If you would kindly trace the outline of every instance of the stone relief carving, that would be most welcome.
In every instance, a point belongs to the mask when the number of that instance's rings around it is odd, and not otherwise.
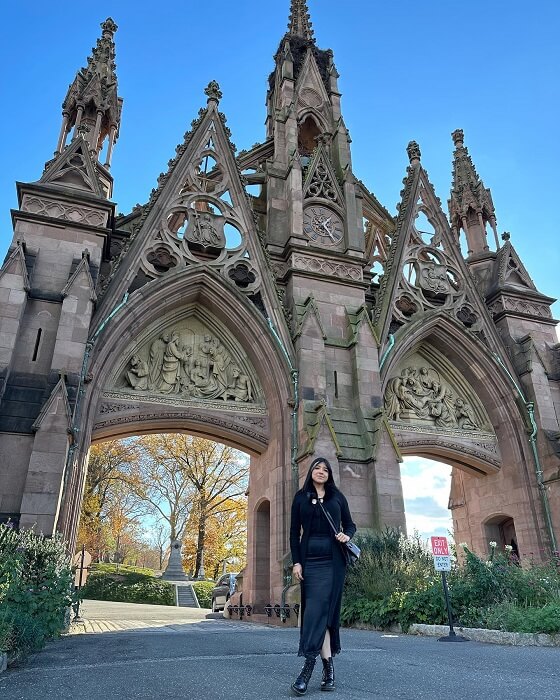
[[[175,396],[185,399],[250,404],[257,402],[259,393],[248,369],[246,358],[235,357],[220,338],[213,334],[197,319],[191,319],[187,324],[166,329],[130,357],[116,387],[140,393]]]
[[[22,204],[22,210],[35,214],[66,220],[73,222],[86,224],[97,227],[106,226],[108,213],[82,206],[78,206],[55,200],[51,200],[34,196],[25,195]]]
[[[189,410],[185,410],[178,412],[152,412],[129,416],[121,416],[97,422],[94,426],[94,430],[100,430],[119,425],[159,420],[191,420],[227,429],[246,436],[265,444],[267,439],[266,432],[266,426],[263,422],[263,432],[259,431],[241,424],[235,418],[234,422],[229,418],[214,415],[207,412],[200,412]]]
[[[438,372],[434,368],[424,367],[408,367],[402,370],[400,375],[390,379],[385,390],[384,401],[385,410],[390,420],[399,421],[425,422],[443,428],[457,428],[462,431],[476,431],[482,429],[478,422],[470,405],[464,398],[455,396],[451,390],[444,385]]]
[[[99,411],[100,414],[115,413],[125,411],[138,410],[141,406],[138,404],[132,404],[128,403],[124,404],[103,403]]]
[[[357,265],[345,264],[314,257],[294,254],[292,260],[294,268],[323,274],[349,280],[360,281],[363,279],[363,275],[362,268]]]
[[[199,212],[195,209],[194,214],[189,220],[185,235],[185,239],[190,243],[197,244],[204,248],[216,248],[221,249],[225,247],[226,241],[224,231],[224,225],[225,221],[224,217],[216,215],[210,212]]]
[[[464,453],[483,460],[497,467],[501,467],[501,461],[485,452],[474,449],[470,446],[462,443],[455,443],[437,439],[433,440],[407,440],[405,444],[408,447],[420,447],[428,444],[451,449]]]
[[[507,297],[501,297],[501,298],[488,307],[492,314],[496,315],[504,311],[510,311],[547,318],[553,318],[549,307],[543,304]]]

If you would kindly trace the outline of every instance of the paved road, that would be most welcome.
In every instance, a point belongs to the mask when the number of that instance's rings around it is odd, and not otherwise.
[[[301,664],[295,653],[298,631],[219,619],[207,611],[86,601],[84,608],[90,627],[53,642],[23,665],[0,676],[0,699],[5,700],[63,700],[78,698],[90,700],[196,700],[257,700],[290,697],[289,687]],[[557,648],[503,647],[476,643],[444,644],[434,639],[391,635],[354,630],[342,630],[343,653],[336,659],[337,687],[336,696],[342,700],[468,700],[498,700],[558,700],[558,664],[560,653]],[[317,668],[306,697],[324,698],[319,689],[320,674]],[[111,623],[116,631],[103,631],[103,625]]]

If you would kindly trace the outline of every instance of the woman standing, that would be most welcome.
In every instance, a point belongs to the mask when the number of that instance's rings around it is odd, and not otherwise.
[[[333,656],[340,652],[339,623],[341,600],[346,570],[346,561],[341,545],[350,539],[357,529],[352,520],[346,498],[335,484],[331,467],[325,458],[316,458],[312,463],[302,488],[294,496],[291,513],[290,543],[293,565],[293,576],[301,585],[301,618],[299,656],[304,656],[306,661],[299,675],[291,687],[297,695],[304,695],[315,665],[316,657],[320,654],[323,664],[321,690],[328,691],[335,690]],[[324,511],[328,513],[340,531],[335,537]]]

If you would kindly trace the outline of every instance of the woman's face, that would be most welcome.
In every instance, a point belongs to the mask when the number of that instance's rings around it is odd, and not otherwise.
[[[326,465],[322,461],[313,468],[312,473],[312,481],[317,485],[324,485],[327,481],[329,477],[329,471]]]

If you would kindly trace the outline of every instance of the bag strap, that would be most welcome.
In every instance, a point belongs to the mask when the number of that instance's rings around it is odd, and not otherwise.
[[[318,502],[322,511],[334,532],[335,536],[339,534],[339,530],[336,527],[333,521],[331,516],[325,509],[321,501],[318,498]]]

